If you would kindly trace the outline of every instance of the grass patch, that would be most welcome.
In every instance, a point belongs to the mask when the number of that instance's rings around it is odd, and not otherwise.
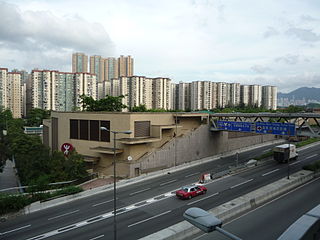
[[[80,187],[76,186],[67,186],[69,187],[62,188],[62,189],[51,192],[40,192],[29,194],[17,194],[13,195],[9,194],[0,194],[0,214],[6,214],[6,213],[18,211],[22,209],[26,206],[34,202],[39,201],[43,201],[53,199],[51,198],[56,198],[60,196],[71,195],[82,191],[84,190]]]
[[[309,139],[299,142],[295,144],[297,148],[310,144],[315,142],[320,141],[320,138],[309,138]]]
[[[320,171],[320,160],[319,160],[315,162],[307,165],[304,165],[303,168],[304,170],[308,170],[316,172]]]
[[[259,156],[254,158],[256,160],[261,160],[265,158],[273,156],[273,151],[269,150],[271,151],[269,151]]]

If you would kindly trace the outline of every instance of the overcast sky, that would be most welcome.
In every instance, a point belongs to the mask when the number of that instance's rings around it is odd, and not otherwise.
[[[135,59],[134,74],[152,77],[169,77],[174,82],[208,81],[237,82],[244,84],[275,85],[284,93],[302,86],[320,87],[320,0],[164,0],[36,0],[14,0],[4,1],[0,0],[0,67],[24,69],[29,71],[34,68],[45,69],[55,69],[61,71],[71,71],[71,56],[73,52],[83,52],[89,55],[100,55],[104,57],[130,55]]]

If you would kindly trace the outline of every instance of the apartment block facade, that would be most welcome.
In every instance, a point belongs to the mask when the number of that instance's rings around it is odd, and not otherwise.
[[[73,53],[72,56],[72,72],[88,72],[88,56],[83,53]]]
[[[240,83],[210,82],[211,81],[193,81],[195,82],[187,83],[181,82],[178,84],[173,83],[171,88],[175,89],[172,93],[172,106],[176,106],[174,109],[183,111],[188,110],[199,110],[232,107],[243,105],[244,106],[263,107],[267,109],[276,110],[277,108],[277,87],[273,86],[247,85],[240,85]]]
[[[6,68],[0,68],[0,106],[3,106],[4,108],[8,108],[8,99],[7,94],[8,96],[7,86],[8,80],[7,82],[8,69]]]
[[[93,55],[95,56],[90,56],[89,61],[89,72],[92,74],[96,74],[98,83],[102,83],[104,81],[110,81],[113,79],[117,79],[123,76],[133,76],[134,70],[134,59],[130,55],[126,56],[122,55],[118,58],[111,57],[105,58],[99,55]],[[72,56],[72,72],[88,72],[88,56],[82,53],[74,53]]]
[[[9,72],[7,76],[7,80],[8,82],[7,86],[8,96],[7,94],[8,100],[8,107],[11,111],[13,116],[13,118],[21,118],[22,116],[22,103],[23,95],[25,95],[26,94],[22,94],[21,75],[20,73],[13,72]]]
[[[97,82],[95,74],[85,73],[74,73],[62,72],[47,70],[33,70],[31,73],[31,96],[32,108],[40,108],[45,110],[64,111],[71,111],[81,107],[81,101],[80,97],[82,94],[93,97],[95,99],[97,99]]]
[[[172,92],[171,85],[171,80],[168,78],[163,78],[159,77],[157,78],[153,78],[152,81],[152,108],[155,109],[172,109],[172,101],[171,90]]]
[[[177,88],[176,92],[178,93],[178,98],[177,96],[178,101],[179,102],[175,104],[179,107],[177,109],[184,111],[187,110],[191,109],[191,83],[187,83],[181,82],[178,85],[177,83]]]
[[[23,88],[21,82],[21,74],[17,72],[8,72],[8,68],[0,68],[0,104],[3,108],[8,109],[10,109],[12,113],[14,118],[21,118],[23,114],[23,107],[22,103],[23,99],[25,96],[25,92],[23,92]]]
[[[105,70],[107,71],[109,70],[105,68],[105,65],[106,59],[105,59],[100,56],[94,55],[96,56],[90,56],[90,73],[92,74],[96,74],[96,76],[98,83],[103,82],[105,79]]]
[[[273,110],[276,110],[277,108],[277,87],[273,86],[262,86],[262,104],[265,108]]]

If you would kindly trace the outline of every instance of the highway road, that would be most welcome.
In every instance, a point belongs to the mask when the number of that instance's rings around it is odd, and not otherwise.
[[[136,239],[162,229],[183,220],[181,215],[188,207],[197,206],[207,210],[219,205],[276,180],[286,175],[287,166],[276,163],[272,161],[270,163],[233,176],[226,177],[206,185],[208,189],[208,194],[186,201],[182,201],[175,198],[171,192],[183,185],[189,184],[197,181],[201,173],[205,172],[222,170],[235,161],[235,156],[225,158],[186,169],[118,189],[118,229],[119,239]],[[0,231],[5,239],[65,239],[112,239],[113,223],[112,214],[113,202],[112,190],[110,191],[68,203],[14,219],[0,224]],[[316,146],[300,152],[298,161],[291,163],[291,171],[296,171],[301,169],[302,164],[313,161],[318,158],[320,151]],[[255,156],[272,147],[267,146],[239,154],[239,162],[247,161]]]
[[[262,206],[223,226],[222,228],[245,240],[271,240],[276,239],[293,223],[304,214],[316,206],[320,204],[320,194],[318,194],[320,187],[320,177],[286,194],[281,197],[276,199],[269,203]],[[200,237],[193,237],[189,239],[206,240],[228,240],[230,239],[217,232],[213,232],[208,234],[204,234]]]

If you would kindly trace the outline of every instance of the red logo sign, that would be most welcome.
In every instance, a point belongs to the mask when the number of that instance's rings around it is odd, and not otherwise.
[[[63,145],[62,143],[61,150],[64,154],[66,157],[73,149],[73,148],[72,144],[68,143],[64,143]]]

